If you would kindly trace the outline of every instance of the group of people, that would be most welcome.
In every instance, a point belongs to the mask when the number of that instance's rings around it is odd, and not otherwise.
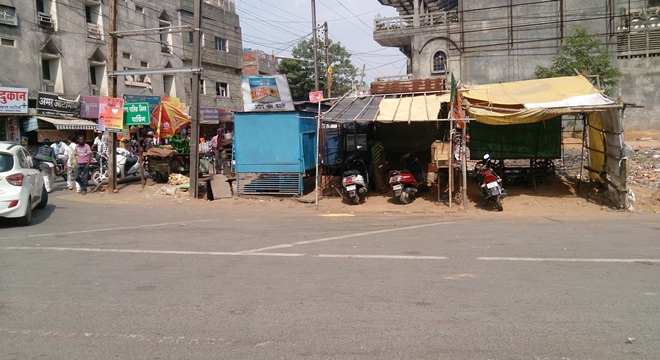
[[[83,195],[87,195],[87,191],[89,176],[89,170],[92,158],[92,148],[86,143],[83,135],[75,136],[71,135],[65,141],[63,140],[53,143],[48,139],[44,139],[41,146],[38,148],[34,157],[39,163],[39,168],[44,181],[45,190],[50,193],[52,191],[55,179],[55,172],[56,168],[65,171],[67,176],[67,187],[69,191],[75,188],[77,192]],[[94,147],[98,148],[99,145],[95,142]]]

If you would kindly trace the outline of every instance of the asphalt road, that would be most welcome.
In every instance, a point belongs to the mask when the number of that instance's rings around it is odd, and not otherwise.
[[[34,212],[35,224],[27,229],[0,220],[0,359],[483,359],[660,359],[660,224],[657,216],[605,212],[589,219],[516,218],[495,213],[476,219],[447,216],[365,214],[347,217],[321,216],[315,213],[278,213],[189,206],[171,207],[91,204],[64,200],[54,193],[46,210]]]

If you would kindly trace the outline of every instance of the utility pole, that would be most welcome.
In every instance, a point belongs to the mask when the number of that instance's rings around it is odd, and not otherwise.
[[[190,195],[193,199],[198,199],[199,149],[199,132],[200,104],[201,67],[202,49],[201,39],[202,17],[202,12],[203,0],[196,0],[194,4],[194,20],[193,47],[193,67],[200,70],[193,73],[192,105],[193,112],[191,122],[190,157],[189,187]]]
[[[358,96],[363,94],[362,93],[362,91],[364,78],[366,74],[365,73],[366,68],[366,64],[363,64],[362,73],[361,71],[360,78],[360,82],[358,86]]]
[[[110,71],[117,71],[117,36],[112,33],[117,31],[118,24],[117,13],[117,0],[110,0],[109,7],[110,26],[109,28],[111,33],[110,42],[110,51],[109,55],[110,65]],[[109,132],[109,146],[108,150],[109,154],[108,175],[109,173],[108,184],[110,189],[113,193],[117,191],[117,180],[116,165],[117,161],[116,152],[116,141],[117,137],[115,132]],[[110,96],[113,98],[117,98],[118,94],[117,83],[117,77],[114,76],[109,78]]]
[[[330,65],[329,47],[328,28],[328,23],[325,21],[323,26],[324,32],[324,41],[326,61],[326,77],[327,97],[331,99],[332,79],[332,69]]]
[[[318,56],[317,52],[318,46],[318,37],[317,32],[316,15],[316,11],[315,0],[311,0],[312,12],[313,46],[314,73],[315,77],[315,91],[319,91],[319,84],[318,63]]]

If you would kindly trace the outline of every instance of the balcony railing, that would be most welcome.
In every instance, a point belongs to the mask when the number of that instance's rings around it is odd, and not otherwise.
[[[411,29],[415,28],[415,15],[404,15],[404,16],[384,18],[378,18],[374,20],[374,32],[397,30]],[[447,25],[451,23],[458,23],[459,19],[457,12],[434,12],[436,13],[422,14],[419,15],[419,28]]]
[[[87,23],[87,33],[88,37],[94,39],[98,39],[100,40],[102,36],[102,29],[101,25],[93,23]]]

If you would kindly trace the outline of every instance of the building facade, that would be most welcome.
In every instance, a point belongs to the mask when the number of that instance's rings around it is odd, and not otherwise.
[[[628,113],[627,125],[639,128],[660,128],[656,119],[660,116],[660,106],[656,105],[652,84],[660,82],[660,11],[658,7],[649,7],[649,0],[548,0],[536,1],[514,0],[378,0],[381,4],[397,8],[400,16],[374,19],[374,39],[384,46],[399,48],[408,58],[408,74],[412,78],[446,77],[451,73],[464,84],[480,84],[533,79],[536,66],[550,66],[558,47],[576,26],[585,27],[590,33],[599,35],[601,41],[613,54],[612,63],[621,69],[624,75],[619,85],[625,101],[645,105],[645,108]]]
[[[262,51],[258,50],[249,50],[245,49],[243,52],[243,70],[242,74],[245,76],[272,75],[279,74],[278,62],[276,57],[273,55],[269,55]]]
[[[109,0],[0,0],[0,87],[28,88],[29,108],[35,108],[39,93],[50,93],[72,100],[84,95],[109,96]],[[169,29],[192,24],[193,0],[175,0],[149,1],[117,0],[118,31],[153,29],[152,35],[122,37],[118,39],[117,70],[181,68],[192,64],[192,31]],[[233,0],[203,0],[203,31],[204,35],[202,100],[200,106],[236,110],[242,108],[240,85],[242,65],[242,42],[240,24]],[[118,79],[117,95],[128,94],[151,95],[177,98],[190,105],[191,74],[173,73],[126,76]]]

